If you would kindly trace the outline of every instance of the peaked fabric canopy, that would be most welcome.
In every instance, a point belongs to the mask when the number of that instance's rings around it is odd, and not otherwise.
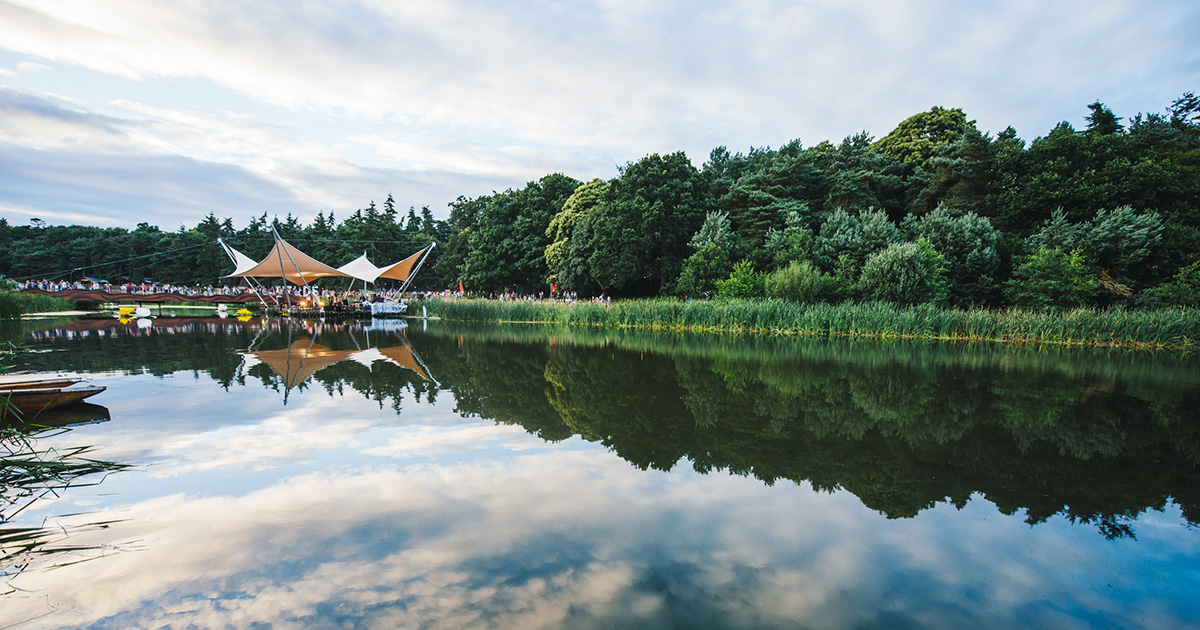
[[[240,276],[249,270],[254,268],[258,263],[241,252],[222,242],[222,244],[227,250],[229,254],[233,259],[235,264],[235,271],[228,277],[236,276]]]
[[[384,267],[377,267],[368,260],[365,253],[358,258],[338,268],[338,270],[344,274],[366,282],[374,283],[379,277],[398,280],[403,282],[408,280],[415,266],[432,245],[429,245],[400,261]]]
[[[365,282],[373,283],[386,268],[377,267],[368,260],[365,251],[360,257],[339,267],[338,270],[344,274]]]
[[[395,279],[403,282],[408,280],[414,267],[425,253],[432,247],[432,244],[423,248],[412,255],[383,269],[379,276],[380,277]]]
[[[435,244],[430,244],[405,259],[384,267],[377,267],[369,261],[365,252],[358,258],[336,269],[309,256],[285,241],[275,232],[275,245],[261,262],[256,262],[218,239],[235,264],[235,271],[226,277],[262,277],[283,278],[295,284],[307,285],[313,280],[323,277],[348,277],[373,283],[380,277],[394,279],[407,283]]]
[[[275,245],[264,259],[253,267],[242,271],[236,271],[228,277],[282,277],[294,284],[305,285],[318,278],[331,276],[354,277],[320,262],[297,249],[276,235]],[[242,269],[239,263],[237,269]]]

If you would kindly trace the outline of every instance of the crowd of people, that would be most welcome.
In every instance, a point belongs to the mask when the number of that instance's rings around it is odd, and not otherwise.
[[[243,285],[235,286],[217,286],[193,287],[152,282],[113,284],[91,280],[61,281],[45,280],[31,280],[16,283],[16,290],[38,289],[50,292],[73,290],[94,290],[133,295],[149,295],[166,293],[186,296],[207,297],[222,295],[230,296],[254,293],[266,296],[277,296],[288,295],[300,297],[316,296],[324,300],[362,300],[364,295],[363,290],[337,290],[296,285],[278,286],[262,286],[255,288]]]
[[[364,301],[377,301],[393,297],[385,291],[339,290],[298,285],[249,287],[245,285],[192,287],[153,282],[112,284],[107,282],[86,279],[70,281],[42,280],[17,281],[15,290],[38,289],[50,292],[73,290],[96,290],[135,295],[146,295],[167,293],[180,295],[201,297],[255,293],[265,297],[289,295],[299,297],[318,297],[323,303],[332,302],[344,303]],[[580,300],[575,292],[545,294],[521,293],[513,291],[482,293],[446,290],[442,291],[417,291],[409,293],[411,297],[421,299],[454,299],[464,297],[480,297],[508,302],[515,301],[541,301],[547,299],[572,303]],[[611,305],[611,297],[602,294],[590,300],[605,306]]]
[[[16,290],[37,289],[47,291],[84,290],[101,290],[115,293],[138,294],[142,295],[168,293],[186,295],[210,296],[217,295],[235,295],[252,291],[248,286],[222,286],[214,287],[210,285],[202,288],[153,282],[112,284],[107,282],[86,279],[71,281],[57,281],[44,279],[16,282]]]

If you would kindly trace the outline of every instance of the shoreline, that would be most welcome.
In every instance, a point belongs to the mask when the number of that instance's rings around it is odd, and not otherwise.
[[[1141,311],[1118,309],[1101,310],[1085,308],[1059,312],[942,308],[931,305],[902,306],[886,303],[800,304],[776,300],[686,301],[650,298],[619,301],[608,307],[584,301],[569,305],[532,302],[506,302],[490,300],[423,301],[430,313],[450,321],[530,323],[628,328],[652,330],[916,340],[1131,349],[1193,353],[1200,342],[1200,309],[1173,308]]]

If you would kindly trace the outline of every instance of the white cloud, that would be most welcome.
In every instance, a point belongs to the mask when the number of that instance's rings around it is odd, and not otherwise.
[[[39,63],[24,61],[17,64],[18,69],[24,72],[36,72],[50,70],[48,66]]]
[[[567,3],[556,0],[498,4],[467,0],[432,2],[264,2],[224,5],[129,0],[95,3],[72,0],[0,1],[0,46],[42,67],[37,80],[82,101],[82,110],[143,111],[149,120],[134,139],[146,146],[220,164],[232,164],[288,191],[307,216],[319,209],[355,207],[396,188],[407,204],[442,207],[457,196],[513,187],[557,170],[582,179],[615,175],[614,166],[650,153],[684,149],[699,164],[717,144],[740,150],[802,138],[808,145],[865,130],[880,137],[906,117],[937,105],[962,108],[986,130],[996,132],[1011,124],[1027,139],[1048,132],[1059,119],[1082,120],[1088,103],[1099,97],[1120,115],[1159,110],[1190,86],[1199,64],[1193,50],[1200,9],[1188,2],[1164,3],[1151,12],[1123,1],[1048,3],[1020,0],[980,5],[933,0],[912,3],[842,2],[635,3],[606,1]],[[185,81],[199,82],[236,113],[202,110],[172,89]],[[143,97],[90,101],[87,89],[112,89],[114,80]],[[117,78],[104,82],[68,81],[66,71]]]

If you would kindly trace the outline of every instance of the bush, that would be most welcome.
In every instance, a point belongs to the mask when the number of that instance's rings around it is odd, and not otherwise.
[[[940,206],[922,218],[906,220],[916,238],[924,238],[944,257],[949,281],[950,300],[957,305],[982,304],[993,302],[998,296],[999,284],[995,279],[1000,269],[1000,258],[998,250],[999,234],[987,219],[972,213],[957,215],[944,206]]]
[[[59,312],[72,310],[77,306],[71,301],[40,294],[34,294],[12,291],[10,283],[8,287],[0,286],[0,319],[18,319],[26,313],[45,312]]]
[[[21,317],[22,313],[22,309],[16,296],[13,293],[6,291],[0,292],[0,319],[17,319]]]
[[[766,296],[801,303],[809,303],[829,300],[833,296],[836,280],[831,276],[824,274],[810,262],[794,262],[768,275],[763,283]]]
[[[679,293],[695,298],[710,298],[716,293],[718,282],[728,276],[730,272],[730,262],[725,249],[715,242],[709,242],[682,263],[682,272],[678,280],[676,289]]]
[[[942,257],[925,239],[914,243],[894,244],[867,259],[859,280],[859,289],[863,299],[905,304],[943,304],[948,296],[948,280]]]
[[[1096,292],[1099,284],[1086,262],[1080,248],[1068,253],[1058,249],[1040,248],[1014,271],[1014,277],[1006,284],[1006,295],[1016,306],[1038,308],[1075,308],[1083,306]]]
[[[1171,280],[1145,292],[1144,302],[1158,306],[1200,307],[1200,261],[1197,261],[1179,271]]]
[[[734,269],[728,278],[717,282],[717,297],[725,299],[748,298],[758,298],[765,297],[764,283],[766,275],[755,270],[751,261],[743,260],[734,265]]]

